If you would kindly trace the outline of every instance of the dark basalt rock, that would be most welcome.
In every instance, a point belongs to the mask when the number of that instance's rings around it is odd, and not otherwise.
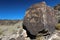
[[[56,11],[52,8],[46,5],[45,2],[42,2],[31,6],[26,12],[26,14],[24,18],[23,23],[24,27],[26,27],[26,29],[31,33],[29,34],[36,35],[39,33],[42,33],[40,31],[44,30],[48,32],[48,33],[52,33],[55,29],[55,25],[57,22],[57,20],[55,16],[56,16]],[[43,34],[44,34],[44,33],[43,32]]]
[[[16,40],[13,38],[9,39],[12,40]]]
[[[2,38],[0,38],[0,40],[2,40]]]

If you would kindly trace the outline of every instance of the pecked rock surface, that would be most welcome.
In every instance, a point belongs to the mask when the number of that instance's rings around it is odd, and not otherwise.
[[[38,3],[33,5],[26,11],[26,15],[25,16],[23,22],[24,27],[31,33],[29,34],[36,35],[39,33],[45,34],[45,32],[42,31],[46,31],[46,33],[51,33],[50,34],[55,31],[55,26],[57,22],[56,15],[57,12],[52,8],[48,6],[47,6],[45,2],[40,2],[42,3]]]

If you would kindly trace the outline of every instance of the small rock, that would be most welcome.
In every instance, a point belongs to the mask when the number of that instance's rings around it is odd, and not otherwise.
[[[58,30],[53,33],[55,34],[52,34],[50,38],[47,40],[60,40],[60,31]]]

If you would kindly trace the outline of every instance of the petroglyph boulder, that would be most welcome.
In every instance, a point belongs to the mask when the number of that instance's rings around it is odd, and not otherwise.
[[[26,29],[31,33],[29,34],[36,35],[39,33],[41,33],[42,30],[48,31],[48,33],[52,33],[55,29],[55,26],[57,22],[56,15],[57,12],[52,8],[48,6],[47,6],[45,2],[40,2],[42,3],[38,3],[36,4],[31,6],[26,12],[26,14],[24,18],[23,23],[24,27],[26,27]]]

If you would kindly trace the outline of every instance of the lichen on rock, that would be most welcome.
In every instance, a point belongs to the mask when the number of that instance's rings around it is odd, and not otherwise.
[[[26,12],[26,14],[24,18],[23,23],[24,27],[26,27],[26,29],[31,33],[29,34],[36,35],[39,33],[42,33],[39,31],[45,30],[49,32],[47,33],[51,33],[50,34],[55,31],[55,25],[57,24],[56,13],[54,9],[48,6],[47,6],[45,2],[40,2],[42,3],[38,3],[31,6]]]

